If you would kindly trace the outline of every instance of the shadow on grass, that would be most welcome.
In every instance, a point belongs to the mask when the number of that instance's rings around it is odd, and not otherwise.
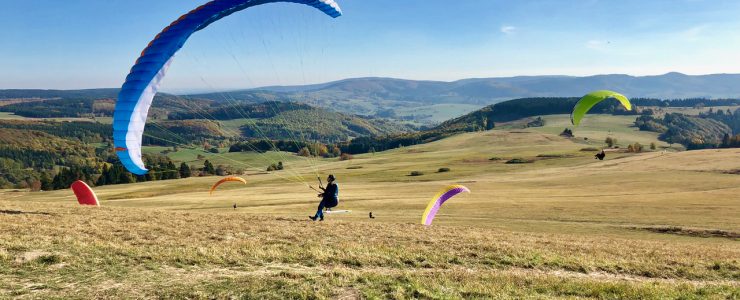
[[[0,214],[15,215],[53,215],[53,214],[45,212],[29,212],[13,210],[0,210]]]

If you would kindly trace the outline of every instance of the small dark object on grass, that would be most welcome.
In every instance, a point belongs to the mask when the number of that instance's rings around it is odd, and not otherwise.
[[[598,153],[595,155],[595,159],[604,160],[604,159],[606,155],[604,151],[602,149],[602,151]]]
[[[420,171],[413,171],[407,176],[420,176],[424,175],[424,173]]]
[[[374,217],[372,212],[369,212],[369,218],[373,219],[376,217]]]
[[[237,204],[235,204],[237,203],[233,204],[233,209],[236,210],[237,208]]]
[[[507,161],[506,164],[518,164],[533,163],[534,161],[534,160],[519,158],[514,158],[512,159]]]
[[[444,168],[439,168],[438,171],[438,173],[449,172],[450,170],[450,168],[442,167]]]

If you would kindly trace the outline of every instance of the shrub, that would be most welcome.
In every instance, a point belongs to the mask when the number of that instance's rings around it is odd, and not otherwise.
[[[513,158],[513,159],[507,161],[506,164],[519,164],[532,163],[535,161],[530,159],[517,158]]]
[[[283,170],[284,168],[284,167],[282,162],[278,162],[278,164],[271,164],[271,165],[267,167],[266,171],[274,171]]]
[[[340,160],[343,161],[349,160],[353,159],[353,156],[350,154],[346,153],[342,153],[340,156]]]
[[[297,154],[299,156],[307,157],[311,156],[311,152],[310,151],[307,147],[302,147]]]
[[[503,160],[503,158],[497,157],[493,157],[488,160],[493,161],[498,161]]]
[[[411,176],[420,176],[424,175],[424,173],[420,171],[413,171],[408,175]]]
[[[545,120],[541,117],[537,117],[536,119],[528,123],[526,127],[541,127],[545,126]]]
[[[438,173],[450,172],[451,171],[450,168],[444,167],[443,168],[439,168],[438,171]]]
[[[541,154],[536,156],[539,158],[565,158],[572,157],[572,155],[566,154]]]
[[[607,137],[605,140],[605,142],[609,148],[612,148],[616,143],[617,145],[617,139],[611,137]]]
[[[650,147],[651,150],[656,150],[657,148],[656,144],[655,142],[651,142]]]

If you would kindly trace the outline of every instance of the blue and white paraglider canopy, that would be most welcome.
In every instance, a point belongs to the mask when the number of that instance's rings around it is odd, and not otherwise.
[[[166,28],[154,38],[144,50],[136,61],[125,81],[119,94],[115,109],[113,122],[115,151],[125,168],[134,174],[143,175],[148,172],[142,159],[141,143],[149,109],[174,55],[181,49],[192,34],[225,17],[242,10],[262,4],[278,2],[289,2],[312,6],[330,16],[335,18],[341,16],[341,10],[335,0],[214,0],[203,5],[182,16]]]

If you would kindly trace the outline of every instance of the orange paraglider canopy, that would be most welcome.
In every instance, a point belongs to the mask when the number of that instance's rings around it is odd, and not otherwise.
[[[97,197],[94,192],[85,182],[79,180],[74,182],[71,186],[71,188],[75,194],[77,198],[80,205],[86,205],[99,206],[99,202]]]
[[[242,182],[243,184],[247,184],[247,181],[241,177],[231,176],[232,177],[227,177],[220,180],[213,185],[210,190],[210,194],[212,195],[214,191],[215,191],[217,187],[226,182]]]

